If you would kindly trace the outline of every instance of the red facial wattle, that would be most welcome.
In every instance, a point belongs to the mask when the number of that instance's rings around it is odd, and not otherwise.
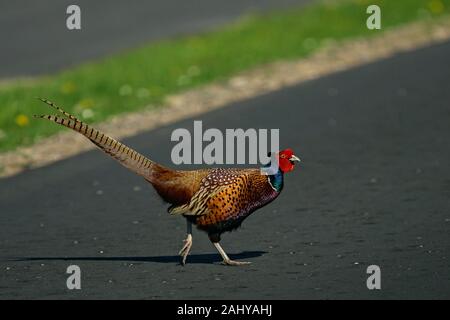
[[[282,172],[289,172],[293,170],[295,168],[294,167],[293,163],[289,160],[293,155],[293,151],[290,149],[285,149],[287,150],[280,151],[278,155],[279,167]]]
[[[282,172],[289,172],[293,170],[294,166],[288,159],[280,159],[279,162],[279,166]]]

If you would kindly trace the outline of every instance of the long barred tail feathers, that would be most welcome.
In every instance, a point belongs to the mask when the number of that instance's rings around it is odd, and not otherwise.
[[[89,126],[81,121],[52,102],[46,99],[38,98],[41,101],[52,107],[64,116],[60,117],[53,115],[35,115],[34,117],[48,120],[71,129],[83,135],[103,151],[111,156],[118,161],[124,166],[137,173],[145,177],[149,177],[155,163],[141,154],[94,128]]]

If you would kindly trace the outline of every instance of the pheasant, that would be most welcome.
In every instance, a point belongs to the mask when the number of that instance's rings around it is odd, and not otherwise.
[[[140,175],[151,184],[162,199],[170,205],[168,212],[173,215],[181,215],[187,219],[187,236],[179,253],[182,265],[185,265],[187,257],[192,247],[192,224],[196,225],[198,229],[206,232],[221,256],[225,265],[245,265],[249,262],[231,260],[221,246],[220,242],[222,233],[236,229],[251,213],[276,199],[283,189],[284,173],[292,171],[295,163],[301,160],[293,154],[290,148],[277,153],[275,159],[278,163],[276,173],[263,174],[260,168],[246,169],[239,169],[217,168],[185,171],[169,169],[151,160],[120,142],[110,137],[98,130],[82,122],[47,99],[39,99],[43,102],[57,110],[63,116],[47,115],[34,115],[38,118],[46,119],[71,129],[83,135],[103,151],[115,159],[125,167]]]

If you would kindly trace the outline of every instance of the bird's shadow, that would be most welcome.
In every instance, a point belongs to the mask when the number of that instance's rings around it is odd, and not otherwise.
[[[30,257],[16,258],[10,259],[16,261],[95,261],[130,262],[140,262],[144,263],[148,262],[157,263],[180,263],[180,256],[176,255],[170,256],[131,256],[109,257]],[[188,264],[209,264],[223,261],[222,260],[219,254],[194,254],[188,256],[187,261]],[[262,251],[245,251],[237,254],[229,254],[229,257],[234,260],[240,260],[259,257],[268,252]]]

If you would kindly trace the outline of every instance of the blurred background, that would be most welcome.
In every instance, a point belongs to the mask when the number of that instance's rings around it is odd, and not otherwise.
[[[0,4],[0,38],[2,42],[0,53],[0,102],[2,109],[0,116],[0,152],[30,145],[62,129],[36,121],[30,121],[30,116],[43,110],[35,100],[37,96],[47,97],[91,122],[103,121],[115,115],[155,107],[164,103],[168,96],[215,81],[227,79],[237,73],[278,61],[293,60],[308,56],[326,47],[349,39],[368,38],[400,25],[420,21],[433,21],[448,13],[447,0],[375,1],[382,9],[382,30],[370,30],[366,27],[368,0],[328,0],[324,1],[286,0],[274,1],[270,0],[216,1],[199,0],[186,2],[173,0],[165,1],[77,1],[81,11],[81,30],[67,30],[66,21],[70,16],[65,11],[72,2],[44,0],[39,2],[20,0],[12,2],[4,1]]]
[[[136,298],[141,299],[449,299],[450,205],[450,0],[239,0],[163,0],[90,0],[0,1],[0,299]],[[246,220],[239,232],[223,235],[223,245],[233,258],[254,262],[246,268],[226,268],[219,265],[220,258],[205,235],[194,230],[194,245],[186,267],[180,267],[178,252],[185,234],[185,221],[170,216],[150,185],[96,150],[87,150],[88,141],[75,139],[75,133],[48,122],[34,120],[32,115],[52,112],[35,97],[47,97],[90,124],[99,124],[115,138],[126,121],[125,143],[155,161],[171,167],[171,133],[178,128],[192,129],[193,120],[202,120],[205,128],[280,128],[281,148],[292,148],[303,161],[286,179],[281,197]],[[65,270],[70,263],[82,267],[82,291],[67,291]],[[66,29],[66,8],[73,3],[81,8],[81,30]],[[367,290],[367,266],[380,265],[383,290]],[[367,29],[368,6],[375,4],[381,8],[381,30]]]
[[[0,54],[0,77],[25,76],[49,74],[68,68],[86,60],[90,60],[138,46],[151,41],[210,30],[232,21],[245,14],[295,6],[308,2],[308,0],[252,0],[230,1],[208,0],[179,1],[175,0],[159,1],[155,0],[111,1],[103,0],[93,1],[45,0],[39,1],[20,0],[16,1],[3,1],[0,5],[1,14],[0,19],[0,39],[4,40]],[[82,10],[82,32],[71,31],[64,27],[67,16],[66,9],[70,4],[77,4]]]

